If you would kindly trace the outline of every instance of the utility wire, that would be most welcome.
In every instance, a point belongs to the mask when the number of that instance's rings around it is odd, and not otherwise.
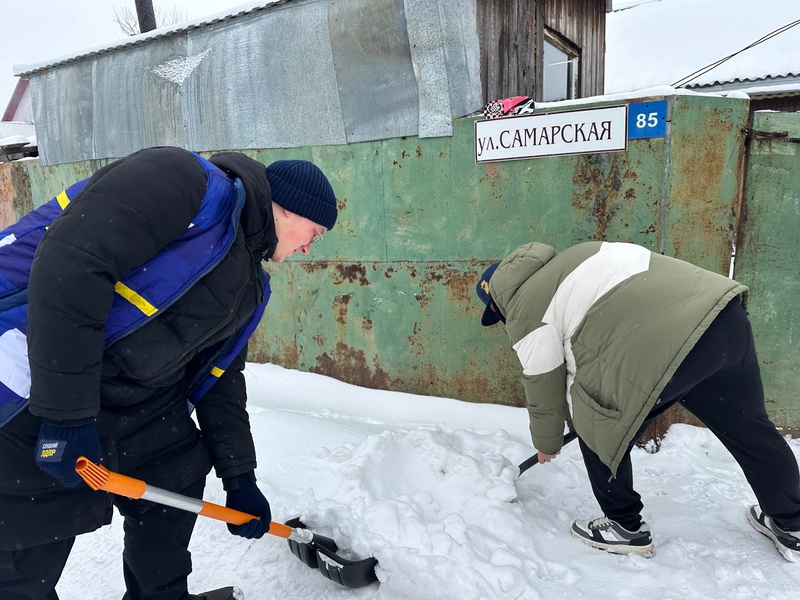
[[[781,27],[765,35],[761,38],[739,50],[729,55],[699,69],[672,84],[672,87],[684,87],[690,82],[739,54],[756,46],[800,24],[800,20],[796,20]]]

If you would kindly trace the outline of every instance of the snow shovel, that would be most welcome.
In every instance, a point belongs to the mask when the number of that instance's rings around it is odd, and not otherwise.
[[[349,560],[337,555],[338,548],[333,539],[313,533],[296,518],[284,524],[271,521],[268,534],[287,539],[292,552],[307,566],[318,569],[323,576],[345,587],[359,588],[378,580],[374,570],[378,560],[373,557],[361,560]],[[201,515],[235,525],[243,524],[259,518],[243,512],[148,485],[146,482],[110,471],[102,465],[98,465],[83,456],[76,461],[76,471],[93,490],[101,490],[134,499],[141,499]]]
[[[538,463],[538,452],[522,462],[519,466],[520,471],[520,475],[533,466]],[[563,440],[562,447],[576,439],[578,437],[576,432],[571,431],[564,436]]]

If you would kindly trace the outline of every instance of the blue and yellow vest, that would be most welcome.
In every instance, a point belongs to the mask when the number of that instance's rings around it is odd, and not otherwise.
[[[186,231],[151,260],[133,271],[115,286],[115,296],[106,323],[106,347],[139,328],[168,307],[198,280],[216,266],[230,249],[236,235],[245,198],[244,187],[239,179],[232,180],[213,164],[196,155],[207,176],[207,187],[198,212]],[[30,373],[27,354],[27,286],[33,256],[49,225],[80,192],[87,183],[87,179],[74,184],[0,233],[0,428],[27,406],[30,392]],[[270,296],[269,277],[262,270],[264,299],[244,326],[223,344],[202,352],[202,365],[188,387],[187,400],[191,409],[221,375],[243,348],[259,323]]]

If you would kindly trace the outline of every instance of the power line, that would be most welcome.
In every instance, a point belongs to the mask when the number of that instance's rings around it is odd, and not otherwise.
[[[800,19],[780,27],[741,49],[729,55],[699,69],[672,84],[672,87],[683,87],[693,80],[708,72],[739,54],[756,46],[800,24]]]

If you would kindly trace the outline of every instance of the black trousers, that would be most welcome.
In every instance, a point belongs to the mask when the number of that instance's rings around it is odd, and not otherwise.
[[[800,473],[793,453],[766,413],[763,389],[750,323],[739,301],[734,299],[715,319],[680,366],[661,394],[660,400],[634,438],[635,442],[653,418],[677,401],[702,421],[730,452],[741,468],[763,511],[787,530],[800,530]],[[594,495],[605,515],[630,530],[638,529],[641,523],[642,498],[634,489],[630,455],[632,443],[613,478],[608,467],[580,439],[580,446]]]
[[[0,597],[4,600],[58,600],[55,586],[61,575],[75,540],[75,537],[59,540],[43,546],[39,546],[17,551],[0,551]]]
[[[194,513],[153,504],[149,502],[132,500],[119,497],[114,502],[124,519],[123,572],[127,590],[122,600],[184,600],[187,596],[187,578],[191,570],[191,558],[188,546],[196,520]],[[58,600],[55,587],[62,573],[75,539],[75,537],[18,550],[0,551],[0,599],[5,600]],[[206,480],[202,479],[179,492],[194,498],[202,498]]]

